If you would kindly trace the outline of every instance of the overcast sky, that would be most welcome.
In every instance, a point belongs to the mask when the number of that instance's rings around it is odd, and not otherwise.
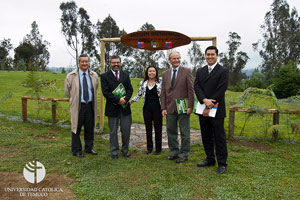
[[[273,0],[216,0],[212,1],[194,0],[98,0],[76,0],[76,6],[85,8],[91,19],[92,23],[96,23],[98,19],[102,22],[109,14],[116,22],[120,29],[124,29],[128,33],[136,31],[146,22],[153,24],[157,30],[167,30],[179,32],[189,36],[217,36],[217,45],[220,52],[226,52],[228,48],[226,44],[229,32],[235,32],[240,35],[242,44],[239,50],[246,52],[250,58],[246,67],[249,68],[254,68],[258,66],[260,62],[260,58],[257,52],[253,52],[252,44],[262,38],[260,34],[260,27],[264,22],[264,16],[269,10]],[[61,13],[59,6],[61,2],[67,2],[60,0],[0,0],[1,4],[0,21],[0,40],[10,38],[14,49],[21,42],[26,34],[30,33],[32,21],[36,21],[39,27],[39,31],[43,35],[43,39],[51,43],[50,49],[50,60],[49,67],[65,67],[76,64],[74,60],[67,51],[65,39],[61,33],[61,25],[60,21]],[[287,0],[291,8],[296,7],[299,15],[300,0]],[[182,53],[182,58],[187,60],[187,49],[191,46],[186,46],[175,49]],[[199,42],[202,51],[212,42]],[[13,49],[10,54],[13,55]]]

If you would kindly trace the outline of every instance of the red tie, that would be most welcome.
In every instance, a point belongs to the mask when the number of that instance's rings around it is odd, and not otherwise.
[[[118,71],[115,72],[116,78],[119,82]]]

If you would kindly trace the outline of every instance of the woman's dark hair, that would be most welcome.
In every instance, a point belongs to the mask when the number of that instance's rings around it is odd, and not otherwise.
[[[157,82],[160,82],[158,74],[158,69],[154,66],[148,66],[146,69],[144,79],[143,83],[144,82],[149,79],[148,75],[148,71],[150,68],[154,68],[156,71],[156,77],[155,78]]]

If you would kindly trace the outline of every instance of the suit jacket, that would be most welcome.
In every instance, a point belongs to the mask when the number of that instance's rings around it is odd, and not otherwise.
[[[79,112],[81,104],[81,90],[78,69],[76,69],[71,72],[67,74],[65,81],[64,88],[66,96],[69,98],[70,105],[71,121],[71,126],[72,132],[76,134],[77,131],[78,121]],[[98,80],[99,82],[97,73],[94,72],[90,70],[88,70],[88,74],[89,74],[92,85],[93,99],[94,121],[94,128],[96,127],[97,115],[97,96]]]
[[[132,96],[133,90],[130,79],[128,73],[125,72],[120,70],[120,76],[119,81],[117,80],[115,76],[110,69],[105,73],[101,74],[101,86],[104,97],[105,96],[106,100],[105,115],[109,117],[117,117],[120,111],[122,111],[123,115],[127,115],[131,114],[130,104],[129,104],[124,108],[122,108],[122,107],[119,103],[120,98],[117,97],[112,94],[112,92],[121,82],[124,86],[126,91],[126,97],[125,95],[126,104]]]
[[[194,87],[196,95],[200,103],[203,103],[204,98],[216,100],[219,104],[217,112],[215,118],[225,118],[226,116],[225,101],[225,92],[227,88],[228,85],[229,73],[228,69],[225,68],[219,64],[217,64],[212,71],[208,75],[208,67],[207,65],[197,70],[196,78],[195,80]]]
[[[176,99],[184,98],[188,98],[188,108],[193,108],[194,102],[194,101],[193,78],[191,70],[185,67],[180,66],[175,81],[174,87],[171,86],[171,74],[172,68],[170,68],[163,73],[162,77],[162,81],[161,102],[161,109],[164,110],[166,109],[168,114],[172,114],[176,112],[177,113]]]

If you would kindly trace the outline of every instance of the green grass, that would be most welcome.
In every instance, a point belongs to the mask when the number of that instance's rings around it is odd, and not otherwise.
[[[94,143],[98,156],[87,155],[83,160],[72,156],[70,148],[71,141],[70,130],[57,127],[27,123],[9,121],[0,117],[0,152],[1,158],[0,171],[16,172],[21,173],[26,162],[37,160],[44,164],[48,174],[65,174],[76,181],[70,185],[77,199],[207,199],[300,199],[300,162],[299,158],[300,144],[290,144],[277,141],[256,140],[256,142],[275,147],[269,151],[263,151],[255,150],[245,147],[228,144],[228,170],[226,175],[216,175],[216,167],[199,168],[195,164],[205,158],[203,146],[199,144],[192,146],[190,159],[185,163],[179,164],[165,159],[170,154],[167,150],[158,156],[144,154],[142,151],[131,149],[132,156],[128,158],[121,157],[115,161],[110,158],[109,143],[100,137],[96,137]]]
[[[16,72],[0,71],[0,99],[11,91],[14,95],[9,99],[0,104],[0,112],[6,114],[22,116],[21,99],[22,96],[30,96],[26,94],[29,89],[22,86],[22,82],[24,82],[29,72]],[[247,123],[244,131],[242,135],[250,137],[254,136],[261,137],[272,137],[271,132],[264,132],[264,126],[268,123],[272,124],[272,115],[265,115],[264,119],[257,116],[251,117]],[[65,98],[64,89],[64,81],[66,74],[59,74],[48,72],[37,72],[39,77],[43,79],[56,80],[57,92],[48,88],[44,88],[44,89],[40,96],[48,97]],[[285,118],[288,115],[280,115],[279,137],[283,139],[289,139],[300,140],[300,135],[290,135],[291,130],[286,124]],[[57,117],[59,121],[69,124],[70,123],[69,104],[68,102],[58,102]],[[132,105],[132,115],[133,123],[144,123],[142,112],[142,99]],[[51,122],[51,102],[43,102],[41,106],[44,108],[40,110],[39,119],[47,122]],[[243,127],[245,120],[245,113],[235,113],[235,135],[241,135],[241,129]],[[34,119],[37,117],[38,101],[32,100],[28,100],[28,117]],[[238,97],[243,93],[226,91],[227,115],[228,115],[229,102],[238,102]],[[199,129],[200,127],[197,115],[193,114],[191,116],[191,128]],[[133,96],[137,93],[141,79],[133,78],[131,80],[134,91]],[[266,100],[263,99],[255,104],[268,108],[277,108]],[[279,105],[284,109],[291,109],[292,107],[286,104]],[[107,117],[105,117],[105,127],[104,132],[108,132]],[[298,114],[298,117],[294,116],[289,116],[294,119],[300,124],[300,118]],[[225,120],[225,128],[227,133],[228,121],[228,116]],[[99,86],[98,91],[98,103],[100,100],[100,92],[101,88]],[[98,111],[99,109],[99,103],[98,104]],[[165,125],[165,118],[164,123]]]

